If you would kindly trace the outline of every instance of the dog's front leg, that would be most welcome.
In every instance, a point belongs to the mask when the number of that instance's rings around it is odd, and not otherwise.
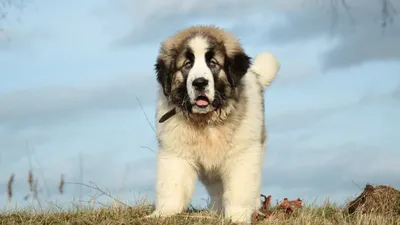
[[[222,177],[223,181],[224,189],[223,197],[225,210],[224,211],[225,217],[232,220],[232,222],[243,223],[250,223],[252,214],[257,208],[259,204],[254,200],[259,199],[261,182],[263,155],[262,148],[257,146],[248,149],[227,160],[224,173]]]
[[[157,170],[156,193],[156,208],[154,212],[147,217],[171,216],[182,212],[187,207],[191,200],[197,177],[196,171],[187,159],[182,158],[173,153],[171,153],[160,150],[157,156]]]

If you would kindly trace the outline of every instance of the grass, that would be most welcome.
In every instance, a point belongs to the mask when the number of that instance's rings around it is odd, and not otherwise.
[[[153,210],[153,206],[144,204],[139,204],[133,207],[117,205],[107,207],[103,207],[99,209],[94,209],[82,207],[62,212],[54,212],[51,210],[39,212],[31,209],[9,212],[3,212],[0,216],[0,224],[96,224],[179,224],[232,224],[228,221],[208,210],[192,210],[172,217],[161,219],[148,219],[142,218]],[[325,224],[335,224],[339,225],[354,224],[363,224],[368,225],[377,224],[400,224],[400,217],[395,215],[389,216],[382,216],[371,214],[365,214],[357,213],[349,215],[344,207],[339,207],[328,202],[319,207],[313,206],[306,206],[301,209],[297,210],[290,216],[280,213],[277,209],[273,209],[274,213],[269,217],[261,221],[254,222],[254,224],[316,224],[320,225]]]
[[[131,206],[114,197],[108,192],[101,189],[95,184],[89,184],[65,182],[63,174],[59,182],[58,191],[60,195],[64,193],[64,184],[74,184],[90,188],[100,194],[87,204],[83,203],[72,205],[73,207],[69,209],[62,209],[59,205],[51,203],[47,209],[40,208],[40,202],[37,197],[40,193],[37,180],[31,169],[28,173],[29,194],[25,197],[31,200],[33,204],[37,200],[40,210],[32,204],[32,206],[22,209],[0,211],[0,225],[5,224],[105,224],[176,224],[180,225],[187,224],[233,224],[227,220],[211,211],[204,209],[198,209],[192,208],[188,211],[169,218],[153,219],[149,219],[143,218],[154,210],[154,206],[150,204],[146,200],[138,202]],[[326,225],[330,224],[341,225],[353,224],[362,225],[379,225],[400,224],[400,191],[389,186],[379,185],[374,187],[368,184],[360,195],[352,201],[348,202],[342,206],[338,206],[328,201],[321,206],[310,204],[303,205],[300,199],[288,202],[300,203],[301,208],[296,208],[293,213],[288,214],[283,211],[287,209],[279,209],[283,205],[270,206],[270,198],[265,196],[265,200],[264,205],[270,215],[265,218],[257,219],[253,219],[253,224],[311,224]],[[10,175],[7,187],[7,193],[9,202],[11,202],[13,197],[13,186],[15,174]],[[111,199],[113,203],[110,207],[97,201],[99,196],[104,196]],[[349,204],[353,209],[357,208],[353,214],[349,214]],[[369,211],[363,214],[361,210]],[[101,208],[96,207],[100,204]]]

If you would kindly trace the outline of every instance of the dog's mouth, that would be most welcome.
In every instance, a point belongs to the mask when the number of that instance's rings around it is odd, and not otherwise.
[[[210,101],[206,96],[202,95],[198,96],[195,100],[195,105],[200,108],[205,108],[209,106],[210,105]]]

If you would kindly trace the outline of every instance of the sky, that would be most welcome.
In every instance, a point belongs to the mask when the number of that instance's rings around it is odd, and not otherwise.
[[[263,171],[262,194],[272,195],[273,202],[287,197],[291,199],[300,197],[307,203],[322,202],[328,199],[340,204],[359,193],[365,184],[385,184],[400,188],[400,147],[398,128],[400,124],[400,18],[395,12],[400,10],[400,2],[392,1],[386,19],[382,15],[381,1],[348,0],[346,6],[334,1],[282,0],[260,1],[218,0],[206,3],[198,0],[177,1],[97,0],[78,1],[42,0],[30,0],[21,8],[11,7],[0,10],[7,11],[7,16],[0,21],[0,190],[0,208],[7,205],[7,182],[11,174],[15,174],[12,204],[26,205],[24,198],[30,191],[27,183],[28,171],[32,169],[40,190],[39,198],[43,206],[52,200],[67,205],[79,199],[86,202],[95,193],[93,189],[72,183],[93,184],[130,204],[143,197],[154,200],[154,192],[157,144],[154,130],[157,83],[154,68],[160,42],[179,30],[192,25],[211,24],[227,29],[239,37],[246,52],[253,57],[264,51],[271,51],[281,61],[281,69],[276,80],[265,92],[265,99],[268,134],[268,147]],[[199,182],[192,200],[193,205],[204,205],[208,195]],[[58,183],[62,173],[67,183],[63,195],[58,194]],[[104,195],[100,200],[109,201]]]

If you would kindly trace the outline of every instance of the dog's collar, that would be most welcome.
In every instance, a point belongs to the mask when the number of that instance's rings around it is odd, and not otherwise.
[[[177,112],[176,108],[174,108],[164,114],[159,120],[159,123],[162,123],[169,119],[177,113]]]
[[[159,120],[159,123],[163,123],[164,122],[176,114],[176,108],[174,108],[164,114]]]

